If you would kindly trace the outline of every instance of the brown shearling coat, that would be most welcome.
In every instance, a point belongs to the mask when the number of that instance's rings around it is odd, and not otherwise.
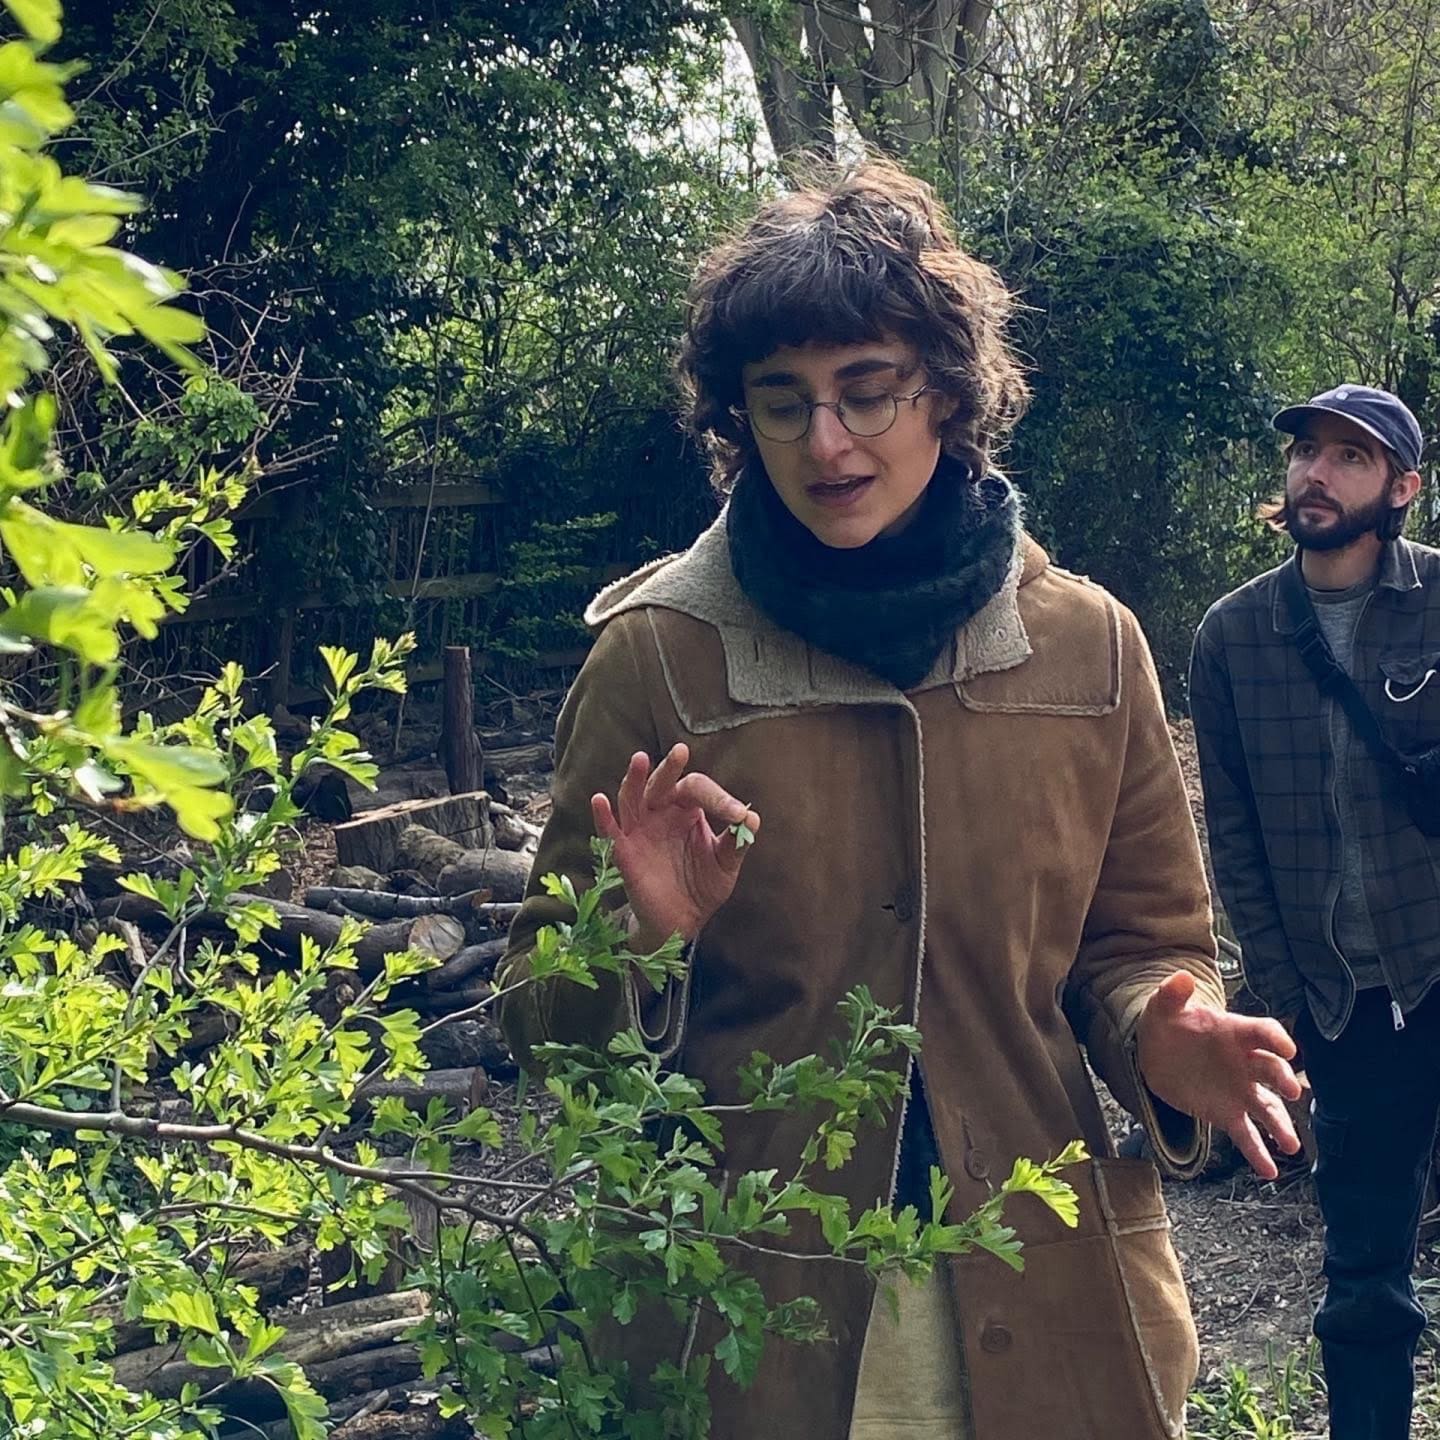
[[[842,994],[860,983],[921,1028],[923,1080],[958,1219],[972,1211],[1018,1156],[1045,1158],[1078,1136],[1098,1159],[1068,1173],[1081,1195],[1080,1227],[1072,1232],[1025,1196],[1009,1212],[1026,1247],[1023,1275],[982,1254],[952,1265],[974,1440],[1172,1440],[1184,1430],[1184,1398],[1196,1374],[1196,1342],[1154,1166],[1115,1157],[1081,1050],[1125,1106],[1145,1120],[1167,1166],[1184,1174],[1204,1162],[1205,1133],[1148,1095],[1133,1063],[1133,1027],[1155,985],[1181,967],[1222,1007],[1202,863],[1149,652],[1135,619],[1099,587],[1057,569],[1027,537],[1003,590],[961,630],[924,683],[908,694],[772,625],[741,593],[730,570],[722,516],[684,555],[660,561],[606,589],[586,613],[599,638],[566,703],[557,734],[553,806],[534,870],[589,878],[590,794],[614,791],[632,752],[689,744],[693,765],[761,812],[763,826],[732,896],[695,943],[688,983],[660,1007],[617,984],[596,993],[565,983],[516,991],[502,1019],[521,1056],[539,1040],[594,1040],[637,1017],[719,1103],[736,1101],[736,1069],[757,1049],[781,1060],[827,1050]],[[769,1344],[753,1389],[741,1392],[714,1367],[715,1440],[845,1440],[875,1285],[857,1267],[759,1257],[748,1261],[772,1301],[809,1293],[823,1306],[835,1344]],[[726,1124],[728,1172],[794,1164],[814,1117],[774,1113]],[[863,1131],[851,1162],[824,1181],[862,1208],[893,1193],[901,1120]],[[506,978],[520,978],[536,927],[564,917],[553,900],[532,893],[512,931]]]

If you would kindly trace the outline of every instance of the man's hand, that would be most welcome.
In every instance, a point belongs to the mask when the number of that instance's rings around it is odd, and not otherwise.
[[[732,893],[749,843],[760,826],[760,817],[709,777],[699,772],[684,773],[689,761],[688,747],[678,743],[653,769],[649,755],[636,752],[619,787],[615,808],[603,792],[592,796],[592,812],[596,833],[614,842],[614,860],[621,873],[635,922],[634,942],[641,950],[654,950],[674,932],[690,942]],[[734,827],[744,825],[744,837]]]
[[[1295,1057],[1296,1045],[1277,1021],[1231,1014],[1195,998],[1196,979],[1184,970],[1166,979],[1154,992],[1141,1016],[1136,1032],[1138,1068],[1151,1091],[1171,1107],[1226,1130],[1258,1176],[1271,1181],[1279,1173],[1261,1132],[1267,1132],[1281,1152],[1294,1155],[1301,1146],[1282,1099],[1296,1100],[1303,1093],[1289,1061]]]

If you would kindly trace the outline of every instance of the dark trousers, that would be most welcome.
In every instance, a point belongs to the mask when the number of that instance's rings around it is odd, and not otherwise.
[[[1315,1183],[1325,1228],[1325,1295],[1315,1318],[1329,1394],[1331,1440],[1406,1440],[1410,1433],[1415,1352],[1426,1318],[1412,1285],[1417,1235],[1440,1110],[1440,986],[1395,1030],[1387,990],[1361,991],[1347,1026],[1334,1041],[1324,1041],[1305,1012],[1296,1030],[1314,1099]]]

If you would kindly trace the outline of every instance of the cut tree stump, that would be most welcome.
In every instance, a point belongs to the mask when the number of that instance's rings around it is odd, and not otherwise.
[[[488,811],[489,796],[482,789],[472,792],[429,799],[400,802],[365,812],[355,819],[334,828],[337,858],[341,865],[365,867],[383,874],[395,869],[402,835],[412,825],[453,839],[464,848],[482,848],[494,842]]]

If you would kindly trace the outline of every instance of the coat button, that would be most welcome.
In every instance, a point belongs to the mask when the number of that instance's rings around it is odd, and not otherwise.
[[[892,906],[893,912],[898,922],[909,923],[915,917],[915,904],[913,894],[906,889],[899,892],[896,896]]]
[[[968,1175],[973,1179],[982,1181],[988,1178],[990,1174],[990,1166],[986,1154],[982,1151],[973,1148],[967,1150],[964,1160],[964,1167]]]
[[[1013,1342],[1010,1330],[1002,1325],[991,1323],[984,1327],[980,1339],[982,1351],[992,1354],[1001,1354],[1008,1350]]]

